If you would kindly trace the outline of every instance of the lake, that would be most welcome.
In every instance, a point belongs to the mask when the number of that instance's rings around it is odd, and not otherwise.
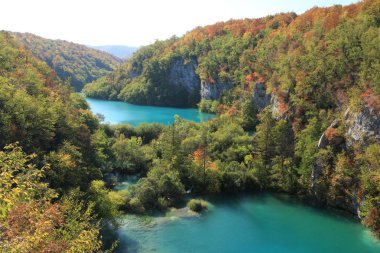
[[[141,123],[160,123],[166,125],[172,124],[174,121],[174,115],[178,115],[184,119],[196,122],[202,122],[215,117],[215,115],[206,113],[201,113],[195,108],[188,109],[167,107],[149,106],[136,105],[125,102],[117,101],[100,100],[86,97],[86,100],[91,107],[91,111],[95,114],[102,114],[105,118],[105,122],[113,124],[124,123],[128,123],[135,126],[139,125]]]
[[[127,216],[124,220],[122,226],[116,231],[120,241],[119,253],[143,252],[190,253],[225,253],[229,252],[252,253],[380,253],[380,243],[370,233],[367,229],[351,219],[329,212],[306,206],[287,196],[267,195],[259,196],[227,197],[211,200],[212,206],[209,211],[199,216],[186,209],[182,209],[170,212],[166,216],[153,218],[133,216]]]
[[[380,242],[372,237],[371,233],[359,223],[349,218],[325,211],[307,206],[286,195],[267,195],[213,198],[209,200],[211,204],[209,211],[199,215],[185,208],[172,210],[163,216],[153,217],[130,215],[124,217],[121,225],[115,232],[120,241],[118,253],[147,253],[151,252],[162,253],[225,253],[229,252],[250,253],[380,253]],[[128,123],[134,125],[142,123],[154,123],[171,124],[176,114],[185,119],[199,122],[215,116],[210,114],[200,113],[195,109],[184,109],[148,106],[139,106],[123,102],[99,100],[86,98],[94,113],[99,113],[105,116],[105,121],[111,123]],[[117,190],[126,189],[138,179],[132,177],[116,186]]]

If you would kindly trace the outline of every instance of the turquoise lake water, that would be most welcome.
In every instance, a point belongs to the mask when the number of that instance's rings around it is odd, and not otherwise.
[[[165,125],[173,124],[174,120],[174,115],[178,115],[184,119],[196,122],[206,121],[210,118],[215,118],[214,114],[201,113],[196,109],[187,109],[167,107],[146,106],[136,105],[119,101],[111,101],[86,98],[91,108],[91,111],[96,114],[99,113],[105,116],[105,122],[113,124],[122,123],[128,123],[135,126],[139,125],[141,123],[161,123]]]
[[[121,226],[115,231],[119,241],[118,253],[251,253],[380,253],[380,242],[372,236],[370,232],[357,222],[349,218],[329,212],[307,206],[287,196],[273,195],[264,195],[215,198],[209,200],[211,204],[209,210],[201,215],[197,215],[185,208],[170,211],[166,215],[157,217],[142,217],[131,215],[124,217]],[[198,122],[215,116],[199,112],[195,109],[185,109],[145,106],[140,106],[122,102],[98,100],[86,98],[93,112],[103,114],[107,123],[126,123],[137,125],[143,122],[148,123],[156,122],[166,124],[172,123],[176,114],[183,118]],[[136,182],[137,178],[132,177],[116,186],[118,190],[125,189]]]
[[[309,207],[297,202],[286,196],[282,197],[271,195],[263,195],[254,197],[229,197],[221,199],[211,200],[212,206],[209,211],[199,216],[190,215],[188,209],[169,213],[165,217],[145,218],[130,216],[125,218],[123,224],[117,231],[120,242],[119,252],[130,252],[202,253],[210,252],[221,253],[234,252],[249,253],[380,253],[380,242],[373,238],[369,231],[359,224],[351,219]]]

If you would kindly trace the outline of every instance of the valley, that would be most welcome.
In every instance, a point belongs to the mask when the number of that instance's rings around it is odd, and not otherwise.
[[[313,7],[301,13],[284,12],[253,18],[230,19],[203,26],[193,26],[192,30],[138,48],[107,46],[96,49],[64,40],[50,39],[30,33],[0,31],[0,252],[83,253],[201,252],[295,252],[374,253],[380,251],[380,0],[363,0],[347,5],[332,4],[327,7]],[[96,35],[98,39],[94,44],[122,41],[118,36],[124,34],[137,36],[147,31],[135,30],[140,24],[109,23],[113,17],[125,18],[139,11],[122,7],[123,15],[112,15],[120,10],[99,13],[72,8],[82,15],[73,15],[51,31],[64,28],[79,16],[94,15],[91,22],[78,22],[70,29],[79,42]],[[141,15],[154,26],[163,16],[152,20],[149,16],[160,12]],[[50,29],[47,24],[62,21],[54,17],[38,27]],[[40,10],[34,7],[22,14],[26,16]],[[22,25],[36,21],[35,17],[23,20]],[[92,23],[100,20],[97,27],[90,29]],[[109,6],[93,4],[94,9]],[[74,33],[76,27],[82,28],[81,32]]]

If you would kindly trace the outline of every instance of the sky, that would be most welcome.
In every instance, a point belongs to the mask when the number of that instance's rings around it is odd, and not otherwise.
[[[347,5],[358,0],[190,0],[184,1],[176,0],[51,0],[1,0],[0,30],[20,32],[29,32],[49,39],[61,39],[87,45],[117,45],[140,46],[149,44],[158,39],[166,39],[174,35],[180,36],[198,26],[209,25],[221,21],[227,21],[231,19],[250,18],[256,18],[281,12],[295,12],[299,14],[315,6],[330,6],[336,4]]]

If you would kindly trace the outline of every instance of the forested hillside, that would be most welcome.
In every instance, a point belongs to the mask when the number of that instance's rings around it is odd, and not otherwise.
[[[248,192],[280,192],[294,195],[312,204],[337,208],[356,216],[376,234],[380,233],[380,0],[366,0],[344,7],[314,8],[298,16],[294,13],[280,14],[259,19],[233,20],[195,29],[182,37],[159,41],[136,52],[131,59],[107,75],[86,86],[84,92],[89,96],[108,99],[118,99],[141,104],[178,106],[185,107],[199,105],[201,110],[216,112],[218,118],[198,124],[177,117],[173,125],[143,124],[137,127],[126,125],[103,125],[90,111],[84,97],[74,93],[68,84],[62,81],[46,63],[38,59],[45,57],[62,63],[61,68],[82,83],[86,82],[93,65],[80,61],[88,58],[80,51],[70,51],[73,44],[39,39],[29,35],[17,35],[0,31],[0,252],[103,252],[100,228],[111,223],[116,224],[121,213],[147,214],[183,204],[189,197]],[[141,178],[126,190],[113,190],[120,176],[136,174]],[[188,205],[195,210],[208,207],[203,201],[193,200]],[[90,62],[101,65],[103,73],[105,63],[90,57]],[[31,49],[16,39],[30,41]]]
[[[85,87],[84,91],[88,96],[109,99],[117,99],[140,104],[180,106],[195,106],[198,102],[200,109],[215,112],[220,116],[220,120],[204,124],[203,128],[180,123],[160,136],[157,142],[163,150],[157,151],[158,157],[147,178],[140,180],[131,201],[140,209],[165,205],[166,191],[161,192],[160,183],[163,174],[175,181],[179,179],[182,184],[175,184],[175,192],[169,199],[182,195],[184,189],[195,188],[201,192],[240,191],[249,189],[274,190],[290,192],[326,206],[332,206],[358,215],[364,223],[378,233],[380,232],[380,173],[379,162],[380,152],[380,21],[380,0],[366,0],[344,7],[314,8],[298,16],[294,13],[280,14],[259,19],[233,20],[195,29],[182,37],[157,42],[141,49],[119,69]],[[251,139],[242,129],[256,131]]]
[[[14,40],[11,34],[0,31],[0,229],[0,252],[98,252],[103,248],[99,235],[99,225],[96,211],[89,190],[91,181],[102,178],[103,161],[106,156],[102,151],[104,138],[97,119],[88,109],[86,101],[80,96],[72,92],[69,86],[61,84],[58,78],[48,65],[34,57],[31,52],[24,50],[22,46]]]
[[[338,89],[346,93],[347,89],[357,84],[370,83],[375,78],[377,54],[376,28],[377,24],[376,1],[366,1],[345,7],[337,6],[326,8],[314,8],[299,16],[293,13],[281,14],[258,19],[233,20],[195,29],[180,38],[172,38],[166,41],[159,41],[138,51],[133,58],[116,71],[88,85],[85,91],[89,96],[110,99],[117,99],[140,104],[153,104],[183,106],[195,106],[201,99],[218,99],[224,90],[231,89],[224,104],[231,103],[244,93],[252,91],[255,82],[265,83],[268,87],[267,93],[277,94],[283,109],[285,110],[283,101],[301,95],[300,100],[304,100],[305,96],[321,96],[321,90],[327,91],[322,97],[314,98],[318,100],[317,106],[326,106],[335,96],[331,93]],[[172,89],[181,95],[181,100],[171,96]]]
[[[121,61],[121,59],[101,51],[89,48],[85,46],[61,40],[53,40],[47,39],[28,33],[12,33],[12,34],[18,42],[24,45],[26,49],[30,50],[36,57],[45,62],[55,71],[61,80],[69,83],[77,91],[81,91],[84,85],[97,79],[107,74],[116,68]]]

